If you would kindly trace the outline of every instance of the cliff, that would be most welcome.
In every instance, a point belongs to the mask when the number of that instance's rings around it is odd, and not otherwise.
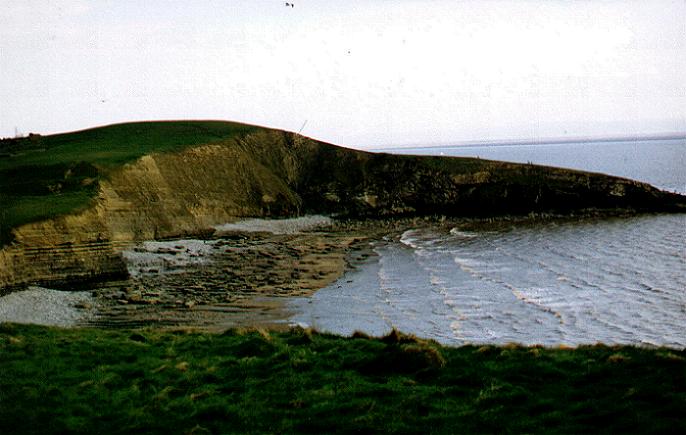
[[[422,215],[487,216],[541,212],[568,213],[585,209],[623,209],[639,211],[686,211],[686,198],[634,181],[586,172],[464,158],[424,157],[374,154],[337,147],[290,133],[253,127],[234,130],[229,134],[207,134],[205,139],[190,142],[173,149],[148,147],[143,155],[113,163],[98,161],[94,154],[83,154],[83,161],[60,163],[59,183],[45,181],[49,188],[25,199],[0,188],[0,199],[16,206],[7,210],[24,210],[18,206],[30,200],[57,204],[74,194],[81,199],[69,210],[52,217],[21,220],[14,211],[1,214],[9,236],[0,252],[0,290],[31,282],[55,284],[105,279],[127,274],[120,256],[121,249],[135,241],[205,233],[214,225],[249,216],[284,217],[316,212],[366,218]],[[49,144],[29,161],[27,155],[16,154],[0,157],[0,175],[25,173],[29,163],[51,161],[44,156],[70,145],[69,135],[61,135],[59,146]],[[118,146],[97,129],[78,140],[99,140],[106,146]],[[165,144],[164,123],[153,123],[157,141]],[[172,132],[174,123],[165,123]],[[36,184],[26,183],[33,190]]]

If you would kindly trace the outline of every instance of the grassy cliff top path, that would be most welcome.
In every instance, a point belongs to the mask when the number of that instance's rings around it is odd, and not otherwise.
[[[366,337],[342,338],[299,329],[288,332],[229,331],[221,335],[141,330],[64,330],[41,327],[0,324],[0,433],[25,434],[109,434],[330,433],[683,433],[686,429],[686,351],[663,348],[587,346],[574,349],[506,346],[469,346],[449,348],[394,332],[381,340]]]

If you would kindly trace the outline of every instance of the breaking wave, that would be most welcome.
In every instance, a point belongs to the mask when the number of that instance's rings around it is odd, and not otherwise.
[[[398,242],[385,241],[376,245],[377,259],[312,296],[303,312],[317,312],[318,328],[339,333],[356,330],[379,334],[393,328],[452,344],[477,343],[565,344],[574,345],[591,343],[686,346],[686,317],[686,242],[683,237],[686,220],[684,215],[660,215],[595,221],[559,222],[465,231],[459,228],[422,228],[405,231]],[[334,306],[330,301],[334,290],[339,294],[354,291],[354,298],[337,298]],[[328,323],[327,318],[338,319]]]

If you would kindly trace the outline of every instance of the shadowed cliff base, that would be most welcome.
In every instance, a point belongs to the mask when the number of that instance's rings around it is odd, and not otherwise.
[[[7,141],[0,143],[0,199],[3,205],[0,217],[0,232],[5,245],[0,254],[0,288],[31,282],[64,282],[88,281],[125,274],[120,251],[136,241],[205,234],[215,225],[230,222],[241,217],[285,217],[316,213],[352,218],[390,218],[420,216],[482,217],[539,213],[573,214],[590,210],[685,212],[686,198],[634,181],[605,175],[531,165],[462,158],[403,156],[362,152],[333,146],[291,133],[240,124],[211,121],[182,121],[121,124],[66,134]]]

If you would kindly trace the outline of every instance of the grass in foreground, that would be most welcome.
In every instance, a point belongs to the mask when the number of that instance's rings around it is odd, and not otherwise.
[[[571,433],[686,432],[686,351],[597,346],[568,349],[474,346],[443,348],[433,343],[393,334],[383,339],[343,338],[298,330],[287,333],[231,332],[222,335],[144,331],[72,330],[0,324],[0,433],[125,433],[317,433],[384,432],[395,433],[554,432]]]

